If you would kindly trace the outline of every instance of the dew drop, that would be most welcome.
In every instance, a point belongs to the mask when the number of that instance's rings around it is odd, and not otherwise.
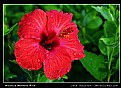
[[[58,79],[59,80],[62,78],[59,76]]]
[[[30,71],[32,69],[30,68],[26,69]]]
[[[26,50],[25,48],[24,50]]]
[[[49,56],[47,53],[47,58]]]
[[[26,54],[29,55],[30,55],[30,53]]]
[[[66,71],[69,72],[69,70]]]
[[[51,18],[53,18],[53,15],[51,15]]]
[[[63,18],[61,17],[60,17],[61,19]]]
[[[31,36],[31,38],[36,38],[33,36]]]
[[[60,71],[59,69],[58,73],[62,72]]]
[[[36,31],[37,32],[39,32],[38,28]]]
[[[37,61],[40,62],[40,60]]]
[[[76,43],[78,42],[73,42]]]
[[[26,58],[25,56],[24,58]]]
[[[40,41],[40,38],[37,38],[35,39]]]
[[[30,25],[31,25],[31,22],[28,22],[25,24]]]
[[[21,40],[24,40],[22,37]]]
[[[71,41],[74,39],[69,39]]]
[[[74,53],[74,55],[77,55],[77,53]]]

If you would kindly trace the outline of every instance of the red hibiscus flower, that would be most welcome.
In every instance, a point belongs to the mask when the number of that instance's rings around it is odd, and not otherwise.
[[[77,27],[75,23],[71,21],[72,19],[72,15],[71,13],[67,13],[59,12],[56,10],[52,10],[46,12],[46,14],[43,10],[39,9],[35,9],[34,11],[24,16],[19,23],[18,36],[19,34],[20,39],[15,45],[15,55],[17,63],[22,67],[29,70],[37,70],[41,68],[43,63],[44,68],[44,72],[46,76],[50,79],[57,79],[63,76],[68,72],[70,71],[72,61],[75,60],[79,60],[79,59],[84,57],[84,52],[83,47],[78,38],[78,31]]]

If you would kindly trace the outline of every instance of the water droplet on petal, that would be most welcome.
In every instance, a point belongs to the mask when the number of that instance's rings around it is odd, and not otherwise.
[[[74,53],[74,55],[77,55],[77,53]]]
[[[66,71],[69,72],[69,70]]]
[[[24,50],[26,50],[25,48]]]
[[[31,22],[28,22],[25,24],[30,25],[31,25]]]
[[[47,58],[49,56],[47,53]]]
[[[51,18],[53,18],[53,15],[51,15]]]
[[[40,60],[37,61],[40,62]]]
[[[69,39],[71,41],[74,39]]]
[[[36,38],[36,40],[40,41],[40,38]]]
[[[76,43],[78,42],[73,42]]]
[[[61,17],[60,17],[61,19],[63,18]]]
[[[24,40],[24,38],[21,38],[21,40]]]
[[[31,36],[31,38],[36,38],[33,36]]]
[[[37,32],[39,32],[38,28],[36,31]]]
[[[62,77],[58,77],[58,80],[62,79],[60,78]]]
[[[26,58],[26,57],[25,56],[25,58]]]

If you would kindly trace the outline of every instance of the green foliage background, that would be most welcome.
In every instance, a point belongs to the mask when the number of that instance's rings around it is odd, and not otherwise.
[[[26,81],[33,82],[119,82],[119,67],[120,63],[119,50],[119,39],[120,33],[119,26],[119,5],[4,5],[4,34],[3,32],[4,40],[4,70],[3,68],[4,74],[4,81],[7,82],[28,82]],[[15,42],[19,40],[18,33],[17,35],[18,27],[18,23],[24,15],[24,14],[28,13],[32,11],[37,8],[41,9],[45,11],[50,9],[55,10],[73,13],[73,21],[77,24],[79,31],[78,36],[81,42],[85,48],[84,47],[85,53],[85,58],[82,59],[77,61],[73,61],[71,71],[63,77],[61,79],[55,80],[50,80],[44,75],[42,67],[39,71],[30,71],[26,70],[18,65],[15,60],[14,51],[14,46]]]

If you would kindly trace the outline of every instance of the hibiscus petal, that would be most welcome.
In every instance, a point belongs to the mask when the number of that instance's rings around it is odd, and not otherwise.
[[[70,34],[70,36],[69,34],[67,38],[63,37],[60,37],[59,41],[60,39],[60,46],[64,46],[69,55],[71,56],[72,60],[78,60],[82,58],[84,58],[85,54],[84,56],[84,46],[82,46],[82,43],[81,45],[79,38],[78,40],[78,36],[74,34]]]
[[[21,39],[21,37],[24,38],[33,38],[37,39],[41,38],[41,33],[44,33],[42,32],[46,30],[44,30],[46,26],[47,17],[46,19],[46,14],[43,10],[37,9],[34,10],[34,11],[30,13],[25,15],[21,20],[19,23],[20,29],[19,27],[18,34]]]
[[[14,51],[17,63],[22,67],[29,70],[37,70],[41,68],[42,66],[42,61],[46,52],[44,48],[40,46],[38,42],[36,40],[32,39],[25,39],[21,38],[17,43],[16,41],[15,47],[15,51]]]
[[[65,13],[61,12],[63,11],[59,12],[56,10],[51,10],[46,12],[48,19],[47,23],[48,25],[47,24],[49,34],[51,31],[55,31],[58,36],[59,32],[59,31],[64,29],[66,25],[70,23],[72,19],[72,14],[70,13]]]
[[[63,47],[57,47],[53,49],[51,49],[53,50],[49,52],[46,56],[47,56],[43,63],[44,63],[44,72],[49,79],[56,79],[60,78],[66,74],[66,73],[70,71],[72,59],[71,61],[70,57],[66,51]]]

